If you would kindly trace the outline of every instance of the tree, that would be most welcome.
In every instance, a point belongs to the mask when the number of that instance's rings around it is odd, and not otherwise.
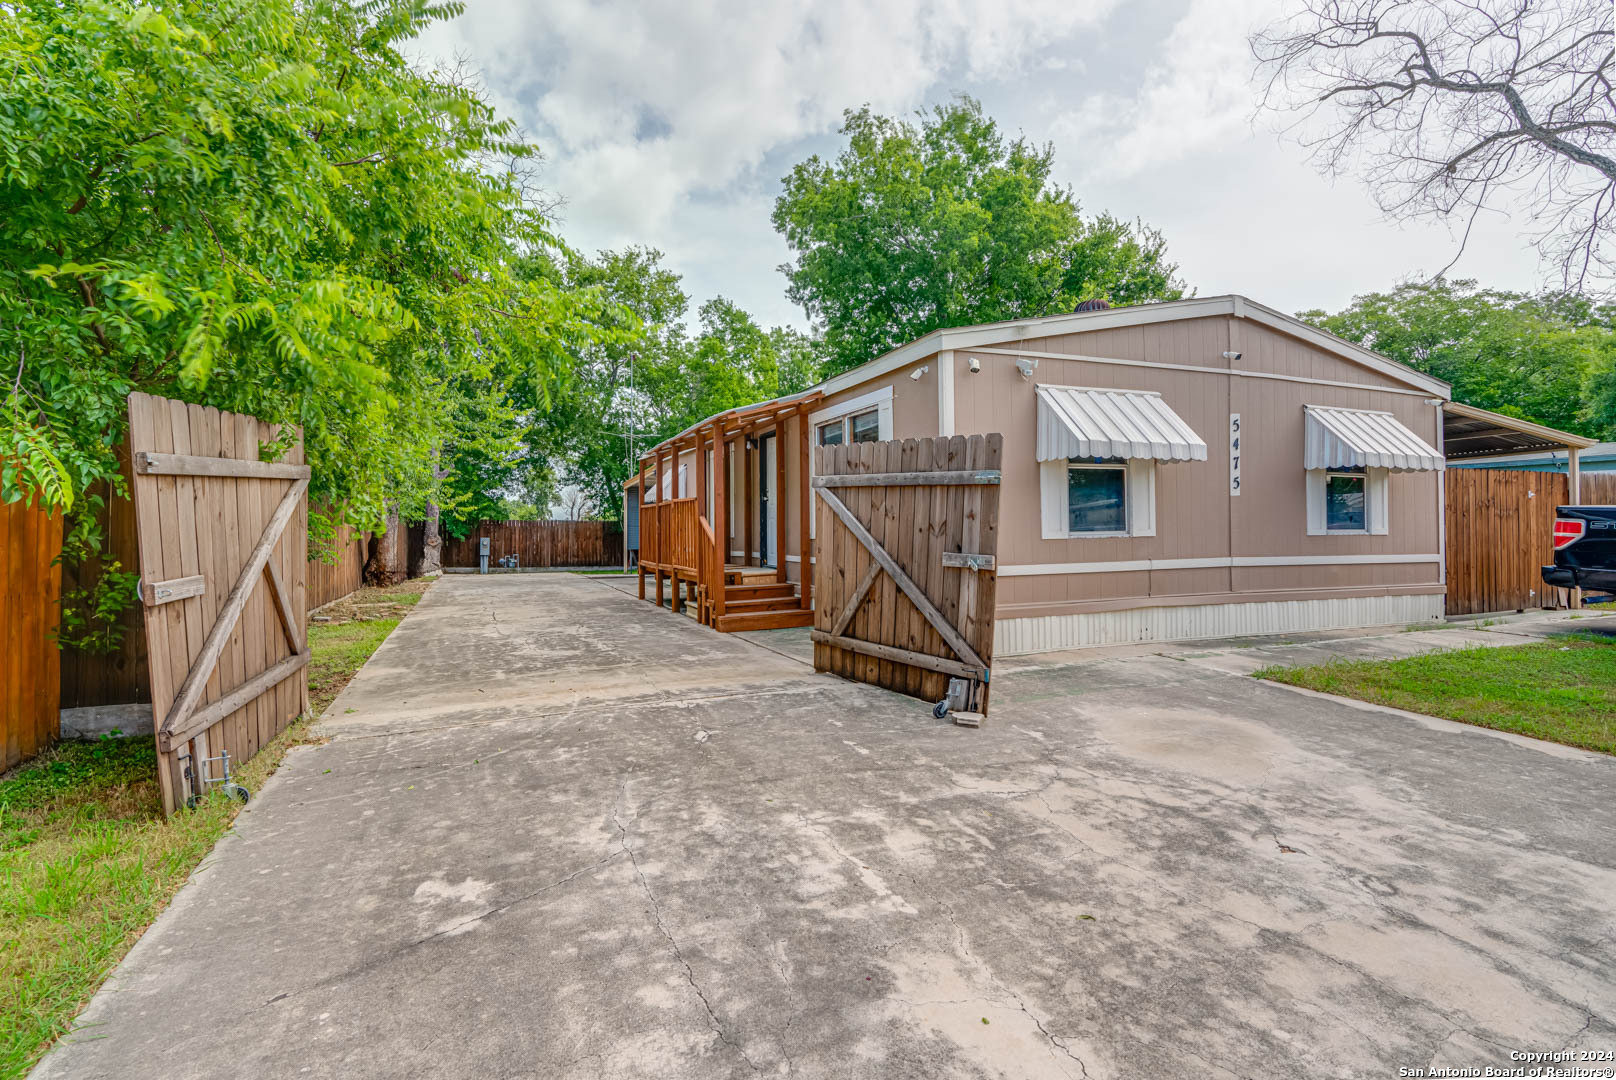
[[[833,162],[814,156],[791,170],[772,216],[796,258],[781,268],[789,280],[788,294],[824,332],[830,373],[845,370],[937,328],[1063,313],[1096,296],[1118,305],[1179,298],[1185,291],[1159,232],[1105,215],[1084,221],[1071,190],[1051,183],[1054,148],[1005,138],[977,102],[965,97],[917,115],[917,123],[876,115],[868,107],[845,112],[842,130],[849,144]]]
[[[1479,288],[1475,281],[1406,283],[1388,292],[1357,296],[1351,305],[1333,316],[1317,310],[1299,313],[1299,317],[1451,384],[1455,400],[1591,437],[1600,437],[1616,431],[1612,416],[1600,419],[1584,391],[1608,369],[1616,351],[1616,335],[1611,328],[1611,312],[1574,297],[1541,297]]]
[[[689,302],[678,275],[662,265],[662,252],[632,248],[619,252],[602,252],[595,259],[574,258],[557,271],[568,287],[598,289],[602,299],[624,313],[622,332],[590,344],[577,355],[571,378],[546,422],[546,445],[566,462],[566,479],[584,491],[595,511],[613,520],[621,513],[623,484],[634,473],[635,454],[715,412],[806,389],[821,378],[818,344],[791,328],[763,328],[731,301],[720,297],[701,305],[697,335],[692,337],[685,324]]]
[[[310,504],[369,528],[380,522],[386,499],[416,510],[435,490],[433,460],[471,400],[503,422],[546,395],[582,343],[599,333],[596,297],[518,273],[523,258],[561,246],[507,161],[535,153],[463,78],[415,71],[398,49],[427,23],[459,13],[459,5],[410,0],[137,4],[129,0],[21,0],[0,7],[0,60],[9,82],[0,104],[0,355],[15,358],[0,437],[7,500],[36,489],[63,505],[93,480],[115,478],[114,446],[123,435],[125,394],[140,389],[303,426],[312,472]]]
[[[1524,215],[1534,229],[1540,256],[1554,267],[1560,290],[1579,289],[1612,270],[1606,243],[1616,214],[1616,103],[1612,95],[1611,4],[1606,0],[1302,0],[1295,14],[1252,36],[1251,43],[1265,87],[1265,106],[1288,115],[1326,174],[1361,173],[1384,212],[1395,218],[1462,218],[1466,232],[1483,209]]]

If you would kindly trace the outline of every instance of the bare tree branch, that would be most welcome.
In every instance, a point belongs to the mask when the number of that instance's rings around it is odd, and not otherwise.
[[[1607,0],[1299,0],[1292,15],[1251,37],[1265,109],[1286,118],[1284,127],[1310,150],[1317,165],[1330,176],[1357,175],[1367,182],[1383,211],[1393,218],[1461,217],[1466,241],[1479,212],[1505,213],[1526,224],[1541,258],[1564,289],[1616,295],[1616,257],[1608,249],[1616,199],[1616,98],[1612,91],[1613,33]]]

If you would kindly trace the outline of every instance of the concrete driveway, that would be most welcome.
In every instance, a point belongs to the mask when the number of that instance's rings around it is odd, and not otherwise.
[[[1293,692],[1236,675],[1267,657],[1430,648],[1488,632],[1345,636],[1286,645],[1138,649],[1000,662],[990,724],[972,731],[933,721],[925,704],[814,673],[789,653],[710,631],[581,576],[452,577],[437,584],[328,713],[329,744],[297,750],[42,1067],[41,1077],[998,1077],[1396,1077],[1400,1068],[1510,1066],[1510,1051],[1616,1050],[1616,760]]]

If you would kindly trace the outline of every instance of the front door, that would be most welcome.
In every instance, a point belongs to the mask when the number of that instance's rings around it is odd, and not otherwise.
[[[761,474],[759,480],[759,537],[760,565],[767,567],[775,567],[775,510],[776,494],[774,490],[776,481],[777,441],[774,433],[762,435],[759,441],[759,466]]]

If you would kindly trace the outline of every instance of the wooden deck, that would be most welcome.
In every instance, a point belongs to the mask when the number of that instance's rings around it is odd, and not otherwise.
[[[677,612],[692,604],[697,620],[721,632],[812,626],[812,562],[804,558],[801,585],[788,581],[784,528],[776,529],[772,567],[730,562],[722,555],[735,541],[743,551],[753,552],[753,527],[760,517],[760,500],[752,497],[753,456],[762,457],[757,437],[774,436],[776,520],[784,524],[786,499],[786,420],[797,416],[796,447],[800,479],[808,476],[809,447],[807,411],[823,397],[815,393],[723,413],[657,446],[641,458],[638,477],[640,541],[638,580],[640,599],[647,599],[647,576],[652,581],[655,602]],[[742,484],[733,536],[726,487],[732,453],[742,457],[735,471]],[[810,550],[807,484],[799,483],[801,553]],[[693,474],[694,493],[672,479]],[[681,471],[680,456],[694,454],[694,467]],[[709,471],[713,490],[707,491]]]

